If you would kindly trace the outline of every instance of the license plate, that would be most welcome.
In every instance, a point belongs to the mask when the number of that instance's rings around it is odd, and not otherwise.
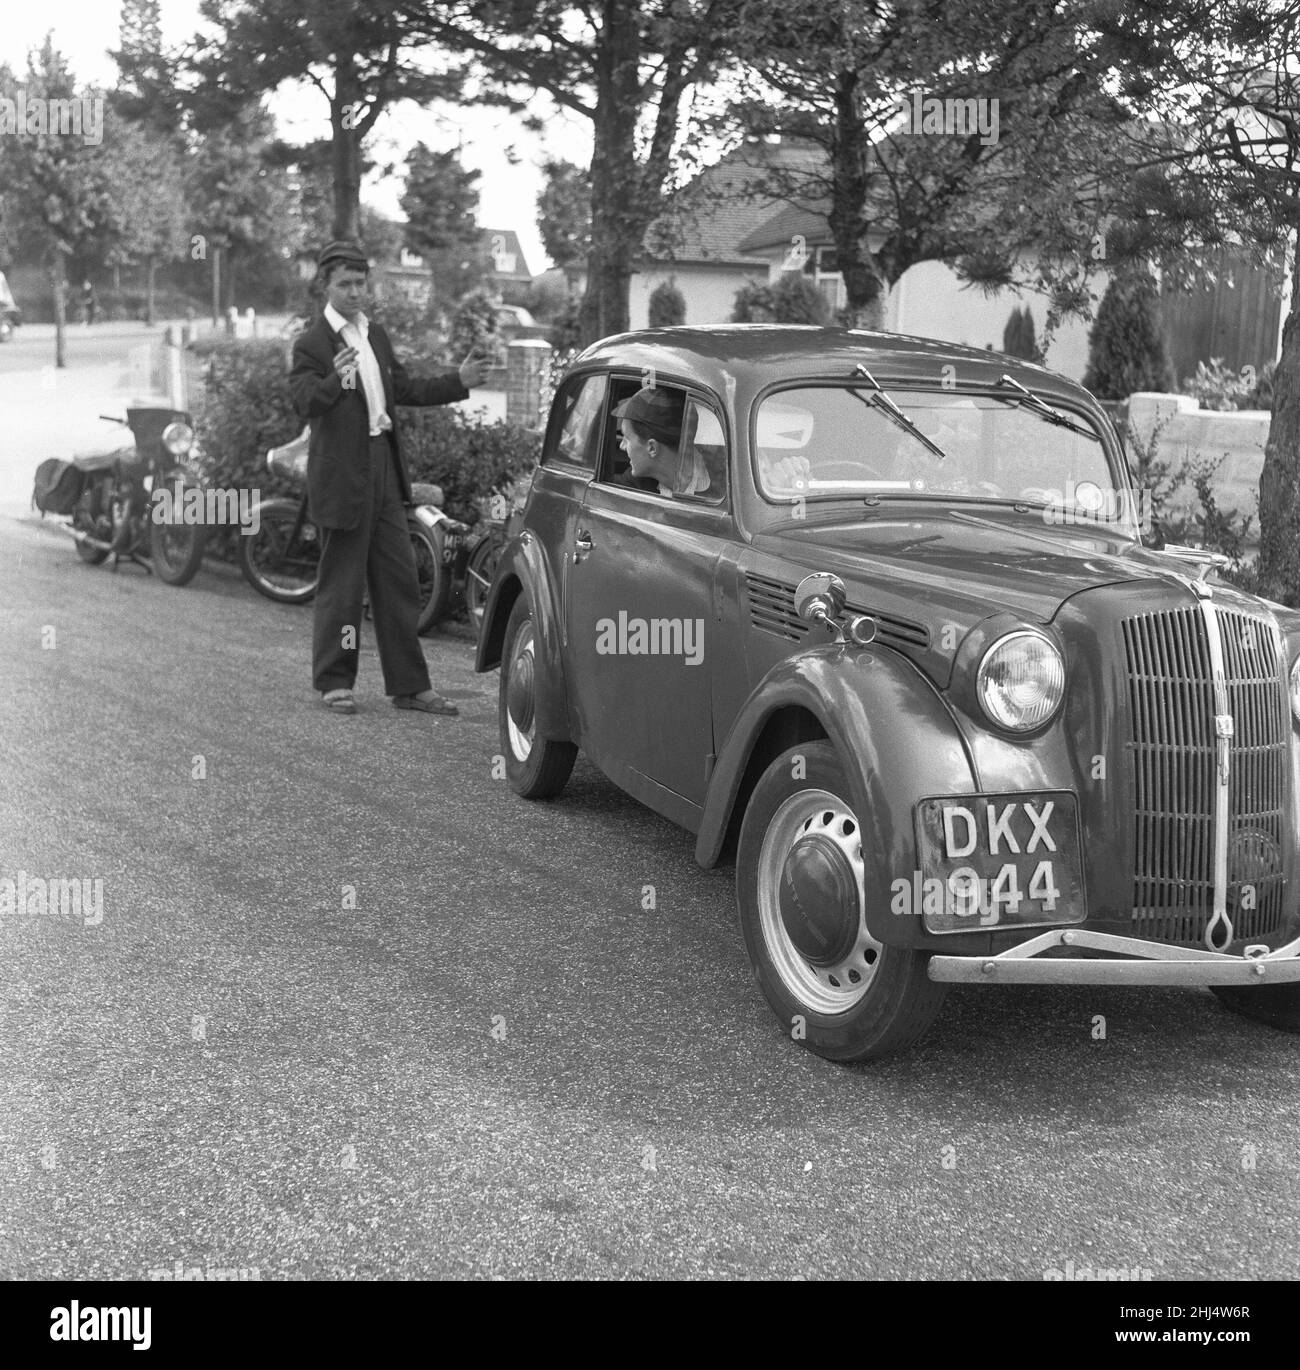
[[[910,912],[921,914],[926,931],[953,932],[1005,926],[1060,925],[1084,921],[1086,910],[1076,797],[1069,791],[951,796],[922,799],[915,812],[919,863],[906,898],[900,899],[902,882],[895,881],[895,903],[908,903]]]

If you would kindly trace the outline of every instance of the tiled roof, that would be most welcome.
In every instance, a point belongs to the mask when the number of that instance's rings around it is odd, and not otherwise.
[[[785,205],[782,209],[759,225],[738,245],[743,252],[755,252],[781,245],[793,243],[796,237],[802,237],[809,246],[825,245],[834,242],[824,208],[806,207],[802,205]]]
[[[649,227],[644,240],[644,253],[651,260],[764,266],[766,259],[754,255],[748,241],[776,214],[792,207],[788,200],[760,190],[764,183],[784,171],[806,175],[824,165],[824,153],[813,145],[792,141],[777,143],[745,143],[705,170],[673,196],[668,209]]]

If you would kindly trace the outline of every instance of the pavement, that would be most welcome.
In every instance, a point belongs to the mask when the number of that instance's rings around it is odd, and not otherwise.
[[[462,707],[459,721],[395,711],[384,700],[367,631],[355,718],[334,717],[315,704],[308,673],[310,611],[263,601],[226,568],[206,567],[187,589],[168,588],[135,568],[84,567],[66,538],[29,516],[0,515],[0,620],[7,674],[0,700],[0,876],[102,881],[101,917],[0,914],[0,1279],[139,1278],[182,1267],[267,1280],[441,1277],[1041,1279],[1068,1264],[1138,1271],[1129,1278],[1296,1279],[1300,1040],[1230,1015],[1205,991],[955,988],[930,1035],[908,1054],[868,1066],[835,1067],[793,1043],[756,991],[736,923],[732,871],[697,868],[690,836],[630,801],[582,759],[560,799],[526,804],[500,778],[495,675],[474,676],[470,632],[455,624],[425,641],[434,684]]]

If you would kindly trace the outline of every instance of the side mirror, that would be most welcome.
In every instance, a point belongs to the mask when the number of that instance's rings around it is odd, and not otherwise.
[[[834,636],[839,637],[837,620],[845,605],[847,596],[846,588],[842,580],[833,574],[823,572],[806,575],[798,584],[795,591],[794,607],[797,613],[804,621],[822,626]]]
[[[847,592],[842,580],[830,573],[812,573],[802,579],[795,589],[795,608],[800,618],[807,622],[823,627],[834,642],[843,644],[846,640],[846,632],[837,622],[846,604]],[[855,615],[847,626],[847,638],[857,645],[866,646],[876,639],[877,621],[866,615]]]

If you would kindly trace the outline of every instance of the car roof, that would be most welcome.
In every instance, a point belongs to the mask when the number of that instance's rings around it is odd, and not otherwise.
[[[1079,398],[1087,395],[1077,384],[1048,369],[999,352],[910,335],[845,328],[779,324],[718,324],[649,329],[611,336],[594,343],[575,359],[574,366],[619,366],[689,376],[720,391],[737,382],[748,382],[743,388],[754,391],[778,378],[849,377],[856,365],[864,364],[880,382],[911,380],[930,385],[948,382],[959,388],[995,386],[1001,374],[1009,374],[1031,389]]]

